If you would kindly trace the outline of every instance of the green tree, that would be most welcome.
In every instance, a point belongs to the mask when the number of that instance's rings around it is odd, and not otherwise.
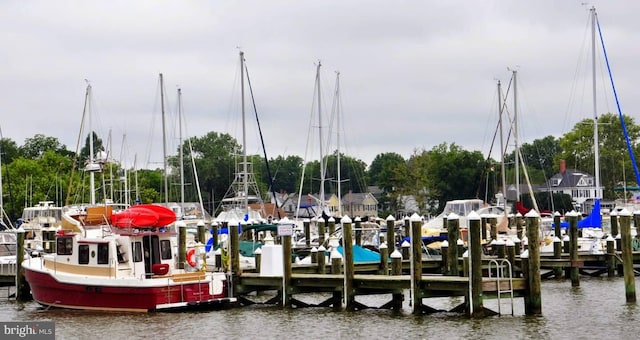
[[[601,176],[601,184],[603,188],[603,196],[607,199],[615,199],[613,189],[625,182],[630,183],[634,181],[625,178],[625,175],[632,174],[633,171],[621,123],[617,115],[608,112],[598,118],[598,134]],[[566,160],[568,168],[575,168],[595,175],[595,166],[593,128],[593,119],[584,119],[576,124],[572,130],[560,137],[560,144],[562,151],[555,160],[558,165],[561,159]],[[624,119],[628,134],[634,151],[638,148],[636,141],[640,138],[640,127],[636,125],[633,118],[625,115]]]
[[[44,136],[43,134],[37,134],[33,136],[35,137],[25,139],[25,143],[19,148],[20,155],[28,159],[33,159],[41,157],[45,152],[49,150],[57,152],[63,154],[67,154],[65,145],[61,144],[57,138]]]

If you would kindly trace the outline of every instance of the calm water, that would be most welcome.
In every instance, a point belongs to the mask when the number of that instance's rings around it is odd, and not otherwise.
[[[335,311],[329,308],[284,309],[271,306],[255,306],[208,312],[131,314],[70,311],[51,309],[46,311],[33,302],[22,304],[4,299],[0,303],[0,321],[50,320],[55,322],[57,339],[175,339],[183,340],[200,339],[365,339],[547,339],[640,339],[640,304],[629,304],[625,302],[624,283],[622,278],[583,278],[580,287],[572,288],[570,281],[543,281],[543,315],[536,317],[524,316],[523,298],[515,299],[515,316],[510,316],[510,307],[503,298],[502,310],[506,315],[473,320],[456,313],[440,313],[413,317],[406,294],[404,310],[397,312],[386,310],[367,310],[355,312]],[[441,309],[452,308],[463,301],[459,298],[425,299],[427,305]],[[378,306],[387,301],[387,296],[369,296],[356,299],[370,306]],[[497,300],[485,300],[485,306],[497,311]],[[302,300],[310,302],[320,296],[296,296]],[[640,278],[636,278],[636,291],[640,302]]]

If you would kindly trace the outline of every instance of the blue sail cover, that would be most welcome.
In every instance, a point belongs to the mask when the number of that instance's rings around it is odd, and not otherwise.
[[[353,249],[354,263],[367,262],[380,262],[380,255],[379,253],[357,245],[353,245]],[[338,252],[344,256],[343,247],[339,245],[337,248]]]
[[[578,228],[602,228],[602,218],[600,210],[600,200],[596,198],[594,207],[589,215],[583,219],[578,222]]]

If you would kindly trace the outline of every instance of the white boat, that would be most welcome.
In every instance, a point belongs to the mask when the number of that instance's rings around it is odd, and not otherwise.
[[[22,263],[26,280],[30,287],[34,300],[44,306],[87,310],[144,312],[183,309],[220,308],[237,301],[227,295],[226,274],[205,272],[203,254],[197,249],[190,249],[187,253],[186,263],[179,263],[174,245],[177,241],[177,234],[166,230],[166,225],[175,221],[175,215],[170,209],[149,205],[144,208],[133,208],[107,216],[112,223],[102,227],[102,231],[109,229],[102,235],[87,236],[79,232],[61,232],[56,235],[56,252],[26,260]]]
[[[63,208],[55,205],[53,201],[43,201],[34,206],[24,208],[21,219],[20,218],[18,226],[26,231],[24,245],[26,249],[52,251],[53,247],[53,239],[42,240],[48,235],[42,231],[55,231],[61,227],[62,221]]]

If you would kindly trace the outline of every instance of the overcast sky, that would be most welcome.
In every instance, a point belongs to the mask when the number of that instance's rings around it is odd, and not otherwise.
[[[164,74],[169,153],[174,153],[179,139],[176,124],[176,88],[182,88],[185,126],[182,137],[201,136],[211,131],[230,133],[242,143],[238,52],[244,51],[268,157],[296,155],[311,160],[319,154],[316,140],[307,150],[307,136],[318,134],[317,110],[313,110],[316,64],[321,60],[322,116],[329,120],[337,70],[340,74],[341,118],[340,151],[370,164],[377,154],[394,151],[407,159],[415,150],[428,149],[445,142],[488,154],[498,117],[496,87],[499,79],[506,89],[514,68],[518,75],[518,117],[521,144],[549,135],[559,137],[570,130],[577,121],[592,117],[588,8],[596,7],[623,112],[638,120],[640,68],[640,1],[599,1],[585,5],[575,0],[499,1],[168,1],[51,1],[5,0],[0,3],[0,125],[4,137],[13,139],[19,145],[36,134],[56,137],[71,150],[75,150],[82,114],[87,79],[93,87],[91,125],[105,141],[111,130],[114,158],[122,158],[129,168],[135,156],[139,167],[160,167],[162,151],[161,119],[158,74]],[[605,70],[598,72],[599,114],[616,110]],[[261,153],[251,104],[247,99],[247,153]],[[322,124],[324,133],[329,133],[328,122]]]

